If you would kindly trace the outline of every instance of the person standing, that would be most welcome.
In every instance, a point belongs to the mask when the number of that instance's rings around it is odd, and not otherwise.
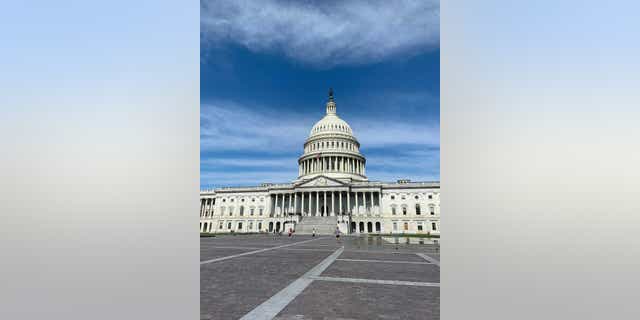
[[[339,244],[340,242],[340,232],[339,227],[336,227],[335,233],[336,235],[336,239]]]
[[[315,237],[315,234],[316,232],[314,227],[312,230],[312,237]]]

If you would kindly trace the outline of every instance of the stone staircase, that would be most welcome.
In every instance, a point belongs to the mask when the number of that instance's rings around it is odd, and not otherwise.
[[[337,226],[337,216],[304,216],[300,222],[296,224],[295,231],[296,234],[312,234],[315,227],[316,235],[325,235],[334,234]]]

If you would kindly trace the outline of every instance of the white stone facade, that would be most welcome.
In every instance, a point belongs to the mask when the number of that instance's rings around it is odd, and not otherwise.
[[[326,116],[314,125],[304,145],[303,154],[299,159],[299,177],[290,184],[266,184],[256,187],[222,188],[201,191],[200,222],[200,232],[214,233],[231,232],[241,233],[283,231],[293,228],[308,216],[336,216],[337,225],[343,233],[381,233],[406,234],[427,233],[440,235],[440,182],[413,182],[406,180],[389,183],[369,181],[365,175],[366,158],[359,151],[360,146],[348,124],[337,116],[332,92],[330,92]]]

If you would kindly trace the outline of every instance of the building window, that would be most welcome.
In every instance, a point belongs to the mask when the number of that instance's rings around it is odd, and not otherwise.
[[[419,231],[423,231],[423,226],[421,222],[420,221],[417,225],[417,230]]]
[[[409,230],[408,223],[409,222],[404,222],[404,230],[407,231]]]
[[[430,215],[435,215],[435,208],[432,206],[430,206]]]
[[[250,223],[249,221],[248,228],[249,231],[252,230],[253,226],[253,222],[251,221]]]
[[[263,214],[263,210],[261,207],[259,210],[259,215],[262,216]]]
[[[254,214],[254,208],[251,208],[250,211],[250,215],[253,216]]]
[[[243,216],[244,212],[244,207],[242,206],[241,205],[239,215],[242,216]]]
[[[428,199],[433,199],[433,195],[431,194],[429,194],[428,197]]]
[[[407,215],[407,208],[406,207],[402,207],[402,209],[403,215]]]
[[[403,194],[401,197],[402,200],[405,200],[405,196]]]
[[[252,202],[255,202],[255,198],[252,198]]]
[[[432,224],[432,229],[433,231],[437,231],[436,224],[434,221]]]
[[[392,199],[390,200],[392,200],[396,199],[395,198],[394,194],[393,196],[392,194],[390,198]]]
[[[239,222],[238,225],[238,230],[242,230],[242,226],[243,226],[242,222]]]
[[[229,216],[233,216],[233,211],[234,207],[230,207],[229,212]]]
[[[232,224],[230,221],[228,224],[228,229],[230,230],[232,226]]]
[[[222,201],[225,202],[226,202],[226,198],[223,198]]]
[[[262,229],[262,224],[260,221],[258,224],[258,231],[261,231]]]
[[[418,204],[417,203],[415,207],[416,211],[416,215],[420,215],[421,214],[420,205]]]
[[[392,215],[396,215],[396,207],[392,207]]]
[[[417,195],[413,198],[416,200],[420,199],[419,198],[419,196]]]
[[[397,222],[393,222],[393,231],[397,231]]]
[[[241,198],[241,202],[244,202],[245,201],[244,197],[242,200]]]
[[[223,222],[221,221],[220,221],[218,230],[219,229],[223,229]]]

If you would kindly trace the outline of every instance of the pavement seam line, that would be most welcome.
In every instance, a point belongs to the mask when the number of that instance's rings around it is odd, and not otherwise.
[[[260,249],[264,249],[264,247],[252,247],[234,246],[209,246],[203,249],[253,249],[253,250]],[[203,248],[201,248],[202,251]]]
[[[393,280],[364,279],[360,278],[348,278],[336,277],[316,276],[312,276],[311,279],[321,281],[343,282],[352,283],[363,283],[386,284],[394,285],[417,286],[436,287],[440,287],[440,283],[424,282],[405,281]]]
[[[422,253],[416,253],[416,255],[417,255],[439,267],[440,267],[440,261],[437,260]]]
[[[322,239],[323,238],[319,238],[315,239],[312,239],[284,245],[256,250],[239,254],[228,256],[202,261],[201,260],[200,265],[216,262],[222,261],[242,256],[249,255],[253,254],[281,248],[292,246],[299,244],[306,243]]]
[[[337,259],[337,261],[361,262],[385,263],[409,264],[429,265],[433,263],[430,262],[426,262],[408,261],[403,261],[383,260],[379,260],[359,259]]]
[[[277,293],[245,315],[239,320],[268,320],[272,319],[276,316],[307,287],[313,282],[313,277],[319,275],[331,265],[344,250],[344,246],[339,248],[330,255],[299,278]]]

